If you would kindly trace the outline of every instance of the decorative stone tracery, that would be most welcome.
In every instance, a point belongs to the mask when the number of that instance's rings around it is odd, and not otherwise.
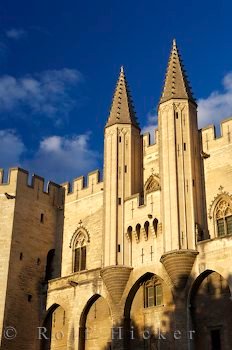
[[[145,184],[145,193],[147,193],[147,194],[151,192],[160,190],[161,189],[160,185],[160,181],[158,175],[156,175],[152,174],[147,180]]]
[[[90,237],[89,233],[86,228],[83,227],[82,224],[79,224],[78,228],[74,232],[70,241],[69,247],[71,248],[73,246],[82,246],[90,242]]]

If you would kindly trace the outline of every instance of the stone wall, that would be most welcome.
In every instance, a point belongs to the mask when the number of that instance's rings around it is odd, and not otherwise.
[[[7,278],[7,292],[5,302],[4,328],[10,326],[15,328],[17,332],[17,337],[12,340],[2,339],[2,349],[12,349],[27,350],[38,349],[38,345],[36,342],[37,328],[40,324],[42,319],[42,315],[45,310],[46,294],[46,286],[45,279],[47,259],[47,255],[50,250],[58,248],[61,241],[63,209],[62,211],[63,193],[62,188],[58,185],[50,183],[47,191],[44,191],[44,180],[37,176],[32,176],[32,183],[28,186],[28,173],[20,169],[11,171],[14,175],[13,182],[17,181],[17,190],[13,194],[17,196],[15,199],[9,199],[7,203],[15,202],[14,213],[8,211],[10,227],[13,226],[12,232],[8,232],[8,239],[11,239],[11,245],[10,256],[8,252],[8,264],[9,272]],[[61,263],[59,249],[57,249],[57,254],[55,259],[53,277],[59,276]],[[13,191],[9,187],[9,192]],[[12,223],[12,215],[14,216]]]

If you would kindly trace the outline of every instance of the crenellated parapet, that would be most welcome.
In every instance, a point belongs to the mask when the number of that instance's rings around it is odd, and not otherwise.
[[[73,180],[72,185],[68,182],[67,182],[61,185],[65,190],[65,202],[70,202],[90,196],[103,191],[103,183],[100,179],[100,174],[99,170],[97,170],[90,172],[87,176],[87,182],[85,177],[83,176],[77,178]]]
[[[216,133],[216,129],[214,125],[210,125],[202,129],[201,130],[202,139],[203,151],[207,153],[208,152],[216,150],[229,144],[232,144],[232,117],[221,121],[220,126],[220,134],[217,138]]]
[[[146,133],[142,136],[143,140],[143,168],[144,166],[143,179],[144,185],[147,180],[151,174],[155,173],[159,173],[159,143],[158,145],[159,138],[159,134],[158,129],[154,129],[154,143],[151,143],[151,137],[150,133]]]
[[[158,128],[155,128],[154,131],[154,136],[153,134],[154,141],[152,144],[151,140],[151,136],[150,132],[147,132],[142,135],[143,141],[143,147],[146,152],[147,148],[151,147],[156,148],[154,147],[158,147],[159,135],[159,133]]]
[[[53,182],[49,181],[45,187],[45,182],[44,178],[34,174],[30,179],[29,172],[21,168],[10,168],[8,172],[8,176],[6,182],[4,179],[4,171],[2,168],[0,171],[0,193],[5,195],[7,199],[11,199],[21,193],[22,193],[24,197],[30,196],[30,198],[46,201],[55,205],[61,209],[63,202],[63,190],[61,186]]]

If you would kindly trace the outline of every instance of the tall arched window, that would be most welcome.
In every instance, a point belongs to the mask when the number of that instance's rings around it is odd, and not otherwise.
[[[73,271],[76,272],[86,270],[86,256],[87,244],[88,240],[85,233],[81,231],[77,234],[75,241],[74,239],[73,252]]]
[[[217,230],[217,234],[219,237],[227,235],[232,234],[232,203],[224,198],[222,198],[218,203],[215,210],[215,215]]]

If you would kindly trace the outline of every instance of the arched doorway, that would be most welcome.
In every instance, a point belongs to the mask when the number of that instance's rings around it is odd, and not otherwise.
[[[126,300],[124,316],[125,318],[125,349],[141,350],[144,349],[172,349],[171,341],[168,333],[172,327],[173,303],[171,291],[161,278],[154,274],[148,272],[138,279],[131,289]],[[162,338],[161,334],[165,337],[165,341],[162,345]]]
[[[67,348],[68,325],[68,322],[66,312],[60,305],[54,304],[49,310],[46,319],[45,319],[43,327],[41,327],[39,335],[39,339],[41,339],[41,350],[66,350]]]
[[[80,321],[79,347],[79,350],[111,350],[111,332],[112,322],[110,309],[106,301],[103,297],[99,295],[95,295],[89,300],[84,309],[81,316]]]
[[[218,273],[214,271],[207,270],[198,277],[193,286],[190,299],[192,322],[192,327],[195,331],[194,338],[194,348],[198,350],[204,349],[215,350],[227,350],[232,349],[232,305],[230,289],[226,280]]]

